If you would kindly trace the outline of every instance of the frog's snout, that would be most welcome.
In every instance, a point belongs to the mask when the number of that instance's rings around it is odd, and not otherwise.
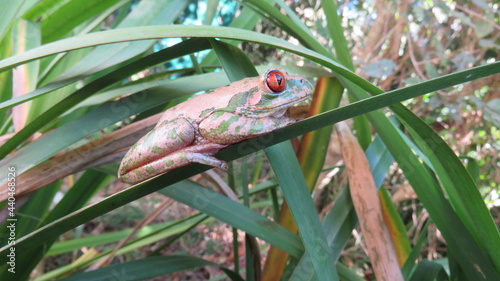
[[[301,78],[299,83],[305,87],[312,91],[314,88],[310,81],[304,78]]]

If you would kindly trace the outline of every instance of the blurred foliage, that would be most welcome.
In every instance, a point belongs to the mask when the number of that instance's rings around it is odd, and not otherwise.
[[[228,56],[248,57],[255,66],[281,65],[308,78],[333,75],[344,78],[332,64],[297,51],[288,51],[276,37],[298,46],[308,44],[308,51],[336,58],[348,68],[351,60],[356,74],[387,92],[430,80],[500,60],[500,29],[499,4],[481,0],[465,1],[336,1],[342,34],[334,34],[331,9],[327,1],[238,1],[228,0],[98,1],[70,0],[18,1],[0,0],[6,11],[17,11],[10,16],[0,17],[0,62],[52,42],[66,46],[67,42],[57,40],[128,27],[183,25],[236,26],[262,33],[237,42],[243,53],[224,44],[177,37],[129,42],[121,49],[111,45],[83,48],[45,57],[16,68],[28,79],[23,83],[11,71],[0,73],[0,98],[4,110],[0,111],[2,144],[14,135],[18,151],[28,150],[39,134],[74,126],[74,121],[87,118],[92,125],[81,125],[88,133],[76,142],[65,139],[72,131],[61,133],[61,143],[68,142],[67,151],[79,151],[75,160],[98,148],[93,142],[185,100],[187,96],[226,83],[222,76],[209,76],[223,65],[227,74],[234,67],[250,67]],[[214,178],[197,176],[188,180],[190,176],[202,172],[201,168],[185,169],[166,180],[151,181],[133,190],[119,192],[124,186],[115,179],[118,160],[107,154],[61,177],[56,183],[39,186],[17,201],[24,217],[17,232],[29,250],[18,255],[26,272],[16,276],[20,279],[46,280],[67,277],[71,280],[94,280],[100,278],[169,275],[170,280],[213,280],[225,278],[259,280],[249,265],[254,257],[263,264],[270,246],[286,249],[291,258],[283,258],[284,280],[297,280],[307,271],[305,280],[312,279],[320,262],[307,260],[312,251],[306,239],[322,242],[324,237],[304,235],[304,226],[318,230],[313,220],[298,221],[300,236],[276,223],[285,197],[297,200],[290,208],[302,214],[319,212],[330,247],[325,247],[339,260],[335,269],[342,280],[375,280],[373,268],[359,229],[352,206],[346,187],[348,181],[340,156],[338,141],[332,136],[329,147],[320,147],[324,163],[321,178],[309,178],[317,210],[309,207],[308,196],[290,197],[289,186],[304,188],[305,183],[288,181],[300,173],[292,148],[264,146],[271,165],[265,162],[262,151],[232,162],[234,169],[229,174],[237,194],[244,198],[244,204],[239,205],[212,191],[220,186]],[[481,194],[498,227],[500,222],[500,79],[499,74],[423,94],[402,103],[435,131],[462,161]],[[381,139],[382,132],[371,118],[369,127],[357,118],[355,126],[359,141],[369,146],[366,152],[376,184],[388,190],[397,209],[396,224],[401,220],[404,234],[401,240],[413,247],[406,260],[411,269],[402,271],[407,280],[460,280],[471,279],[460,258],[444,230],[438,228],[429,218],[436,214],[428,210],[406,171],[388,153],[390,146]],[[395,117],[405,120],[397,110],[385,108],[383,112],[405,135],[404,145],[420,153],[421,167],[434,177],[437,189],[442,193],[445,175],[431,165],[411,128],[397,121]],[[54,113],[25,143],[21,133],[54,105],[80,95],[92,95],[98,93],[72,109]],[[467,229],[476,240],[460,205],[452,205],[452,218],[460,220],[456,229]],[[344,92],[356,93],[349,78],[337,83],[333,79],[338,100]],[[13,109],[8,104],[22,98],[19,93],[41,94],[36,98]],[[43,167],[43,161],[58,161],[57,155],[34,156],[37,162],[24,165]],[[342,35],[346,39],[351,58],[339,57]],[[113,105],[121,103],[128,115],[115,120]],[[249,248],[254,235],[258,238],[262,258]],[[167,54],[155,63],[140,60],[163,51]],[[274,36],[272,43],[257,44],[262,34]],[[316,100],[331,98],[333,89],[327,87]],[[323,108],[313,114],[335,108],[337,103],[325,102]],[[319,141],[315,139],[303,144],[309,153]],[[9,276],[5,264],[0,269],[0,277]],[[64,234],[67,224],[79,225],[85,223]],[[303,117],[306,110],[300,108],[292,114]],[[286,30],[287,20],[295,22],[294,29]],[[165,203],[164,195],[182,203]],[[100,109],[103,115],[93,115],[94,123],[88,115]],[[127,267],[134,272],[126,276],[121,270]],[[343,95],[341,105],[353,102]],[[290,165],[289,171],[278,171],[286,164]],[[272,11],[288,16],[279,19]],[[312,162],[304,162],[302,167],[312,167]],[[252,177],[252,184],[246,184],[246,177]],[[445,194],[452,203],[454,194]],[[300,30],[299,18],[306,27]],[[365,132],[372,134],[363,142]],[[210,49],[220,50],[216,56]],[[90,267],[89,273],[79,271]],[[328,141],[329,132],[322,139]]]

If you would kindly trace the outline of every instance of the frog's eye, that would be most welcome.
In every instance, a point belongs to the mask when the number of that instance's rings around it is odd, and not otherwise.
[[[267,73],[266,82],[267,85],[270,90],[276,93],[276,92],[280,92],[284,90],[286,86],[286,82],[285,75],[281,72],[277,70],[272,70]]]

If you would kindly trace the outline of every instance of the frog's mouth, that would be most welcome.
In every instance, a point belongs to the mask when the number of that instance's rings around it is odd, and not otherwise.
[[[289,107],[285,107],[287,108],[284,108],[275,112],[273,112],[270,116],[270,117],[279,118],[284,116]]]

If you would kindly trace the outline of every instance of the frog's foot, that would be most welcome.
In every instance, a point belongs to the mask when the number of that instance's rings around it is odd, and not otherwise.
[[[185,148],[178,152],[180,157],[187,159],[187,163],[198,163],[218,168],[223,170],[227,170],[228,166],[226,162],[218,159],[212,156],[217,153],[221,149],[227,147],[227,145],[223,145],[214,143],[208,143],[204,144],[200,144],[188,147]]]
[[[185,152],[180,154],[181,157],[185,157],[188,161],[187,164],[190,163],[199,163],[205,165],[210,166],[224,170],[227,170],[228,168],[227,162],[218,159],[214,157],[209,155],[192,152]]]

